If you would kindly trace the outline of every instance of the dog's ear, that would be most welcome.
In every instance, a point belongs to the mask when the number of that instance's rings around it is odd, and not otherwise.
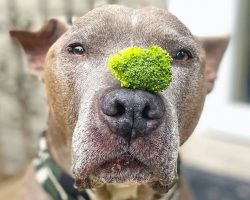
[[[204,49],[205,49],[206,55],[206,67],[205,72],[207,89],[207,93],[211,92],[214,86],[214,83],[216,79],[219,65],[226,49],[228,45],[229,41],[229,37],[227,36],[223,37],[200,37],[198,38],[201,42]]]
[[[41,72],[43,71],[45,59],[46,54],[51,45],[67,30],[67,25],[64,23],[56,19],[51,19],[44,24],[40,30],[35,32],[29,31],[11,30],[10,33],[11,37],[17,39],[24,49],[24,50],[28,57],[29,66],[31,72],[36,74],[36,75],[40,76]]]

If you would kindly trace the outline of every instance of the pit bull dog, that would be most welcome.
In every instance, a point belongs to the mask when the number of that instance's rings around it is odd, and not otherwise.
[[[203,106],[206,94],[212,90],[216,76],[217,69],[228,42],[228,38],[195,38],[186,27],[174,16],[165,10],[152,7],[135,9],[114,5],[109,5],[94,9],[78,19],[69,27],[56,20],[50,20],[39,32],[11,31],[11,35],[21,43],[29,58],[31,69],[44,81],[47,93],[49,109],[48,129],[41,139],[38,157],[27,171],[24,180],[24,199],[29,200],[71,199],[118,200],[149,200],[158,199],[173,200],[182,199],[189,200],[193,199],[186,183],[179,171],[178,152],[179,148],[191,135],[199,119]],[[157,45],[168,51],[173,59],[172,64],[173,79],[170,85],[165,91],[157,93],[151,93],[141,90],[121,88],[120,83],[116,80],[108,69],[107,64],[108,57],[122,49],[133,46],[147,47],[152,45]]]

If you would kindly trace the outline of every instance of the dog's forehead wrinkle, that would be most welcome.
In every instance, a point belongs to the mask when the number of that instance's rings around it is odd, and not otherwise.
[[[89,29],[94,28],[96,26],[100,28],[106,27],[112,29],[122,28],[122,29],[126,28],[126,24],[128,24],[129,18],[128,20],[128,15],[130,19],[130,15],[132,11],[133,13],[133,9],[119,6],[112,6],[108,9],[105,8],[105,6],[100,8],[92,10],[82,17],[77,20],[74,24],[75,28],[78,28],[85,27]]]
[[[111,47],[114,49],[117,45],[117,49],[135,45],[146,46],[150,44],[143,44],[146,40],[140,37],[150,38],[147,40],[151,42],[155,39],[148,37],[156,35],[154,44],[164,43],[165,39],[171,40],[178,37],[178,43],[193,43],[191,35],[186,27],[167,11],[155,8],[131,9],[118,6],[104,7],[97,9],[99,10],[92,11],[77,20],[72,27],[72,31],[73,35],[79,35],[87,40],[87,44],[96,48]],[[150,14],[150,16],[144,14],[145,12]],[[138,39],[143,41],[138,43]]]

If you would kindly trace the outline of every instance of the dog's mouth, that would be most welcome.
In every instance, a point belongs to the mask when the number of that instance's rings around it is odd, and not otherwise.
[[[76,177],[76,187],[81,190],[87,187],[94,187],[99,186],[105,183],[111,183],[134,184],[139,184],[151,182],[155,179],[149,167],[138,159],[129,153],[124,154],[120,155],[105,161],[92,168],[91,172],[87,179],[81,178],[77,180]]]
[[[164,165],[159,164],[158,161],[149,161],[149,159],[136,154],[131,153],[122,153],[120,154],[117,152],[119,154],[107,156],[106,159],[96,159],[89,163],[89,166],[84,166],[80,167],[79,171],[75,171],[75,185],[78,190],[84,190],[87,188],[96,188],[109,183],[115,184],[136,185],[146,184],[150,185],[154,189],[160,192],[166,192],[176,181],[176,176],[174,166],[172,169],[172,164]],[[103,156],[100,157],[104,158]]]
[[[117,173],[117,172],[121,172],[129,168],[137,169],[147,167],[144,164],[137,159],[133,157],[133,156],[129,154],[124,154],[126,155],[121,155],[121,156],[110,160],[102,164],[101,164],[99,168],[102,170],[106,170],[108,169],[109,171]]]
[[[141,183],[149,180],[150,172],[149,168],[145,164],[135,157],[130,154],[126,153],[114,158],[112,158],[99,165],[94,171],[91,177],[91,179],[96,181],[98,178],[98,182],[103,180],[104,182],[121,183],[130,184],[137,183]]]

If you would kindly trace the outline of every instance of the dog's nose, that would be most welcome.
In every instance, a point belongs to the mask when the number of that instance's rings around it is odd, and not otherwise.
[[[158,128],[162,121],[165,109],[164,104],[162,100],[159,95],[149,93],[145,91],[138,90],[122,89],[118,89],[110,92],[104,95],[101,101],[101,108],[104,115],[105,121],[109,126],[113,133],[117,134],[121,136],[130,141],[138,137],[144,137],[148,135]]]

